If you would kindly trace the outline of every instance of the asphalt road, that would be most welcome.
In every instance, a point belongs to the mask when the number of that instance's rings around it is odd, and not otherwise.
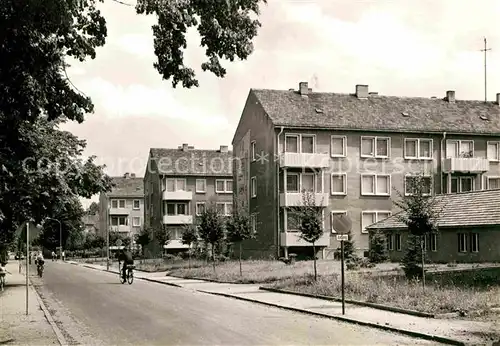
[[[136,279],[132,285],[120,284],[117,275],[70,264],[47,262],[43,279],[34,278],[34,284],[63,332],[69,344],[140,345],[373,345],[428,345],[433,343],[386,332],[254,304],[149,282]]]

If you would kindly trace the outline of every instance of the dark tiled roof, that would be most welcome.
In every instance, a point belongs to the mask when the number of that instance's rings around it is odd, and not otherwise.
[[[442,228],[447,227],[466,227],[477,226],[500,225],[500,189],[492,190],[478,191],[454,194],[437,195],[435,198],[435,208],[439,215],[437,222],[438,227]],[[406,225],[397,218],[403,212],[401,212],[367,227],[367,229],[381,229],[385,230],[394,229],[407,229]]]
[[[232,176],[232,161],[233,163],[232,151],[222,152],[219,150],[213,150],[191,149],[185,151],[179,149],[150,148],[150,159],[154,159],[157,163],[157,167],[161,174],[177,176],[188,175],[211,176]]]
[[[129,178],[121,177],[112,177],[112,181],[115,186],[113,187],[111,192],[107,193],[107,196],[122,197],[144,197],[144,182],[142,177],[127,177]]]
[[[409,97],[379,96],[370,96],[366,99],[359,99],[353,94],[320,93],[310,92],[307,97],[302,96],[296,91],[251,89],[254,94],[275,126],[319,127],[340,129],[409,132],[444,132],[482,134],[500,134],[500,106],[492,102],[457,100],[453,103],[440,99]],[[482,120],[479,116],[486,116],[491,120]],[[409,116],[402,116],[405,112]]]

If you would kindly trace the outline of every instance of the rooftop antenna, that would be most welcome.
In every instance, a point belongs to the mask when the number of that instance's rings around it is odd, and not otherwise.
[[[484,98],[485,104],[487,101],[487,52],[493,49],[489,48],[487,48],[487,40],[485,36],[484,38],[484,49],[480,50],[484,52],[484,93]]]

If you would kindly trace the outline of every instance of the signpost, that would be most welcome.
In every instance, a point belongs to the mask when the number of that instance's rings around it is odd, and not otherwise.
[[[351,230],[352,226],[352,222],[348,215],[336,215],[332,220],[332,230],[338,233],[336,237],[337,241],[340,241],[341,245],[341,287],[342,309],[342,314],[345,315],[345,284],[344,261],[344,241],[349,241],[349,236],[347,233]]]
[[[26,271],[25,276],[26,274],[26,315],[30,314],[29,313],[29,275],[30,253],[29,246],[30,242],[36,238],[40,234],[41,227],[37,225],[30,221],[26,221],[19,226],[17,230],[17,234],[22,234],[23,228],[26,227]]]

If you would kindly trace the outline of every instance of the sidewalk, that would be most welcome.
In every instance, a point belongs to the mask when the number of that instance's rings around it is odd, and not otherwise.
[[[338,302],[260,290],[259,285],[251,284],[227,284],[165,276],[165,273],[146,273],[137,271],[135,275],[136,278],[189,289],[202,292],[230,297],[311,314],[384,329],[422,338],[426,338],[444,343],[459,345],[463,344],[486,345],[489,341],[483,338],[495,331],[490,323],[453,319],[442,319],[418,317],[405,314],[348,304],[345,305],[345,315],[342,316],[341,303]],[[105,271],[106,267],[95,265],[84,265],[87,267]],[[117,272],[115,267],[112,271]]]
[[[24,266],[22,274],[19,274],[18,262],[11,261],[6,265],[6,269],[11,273],[6,275],[6,284],[4,292],[0,292],[0,344],[31,345],[59,345],[58,339],[51,326],[47,320],[43,311],[40,307],[34,288],[30,286],[28,296],[28,302],[29,316],[26,315],[26,291]]]

